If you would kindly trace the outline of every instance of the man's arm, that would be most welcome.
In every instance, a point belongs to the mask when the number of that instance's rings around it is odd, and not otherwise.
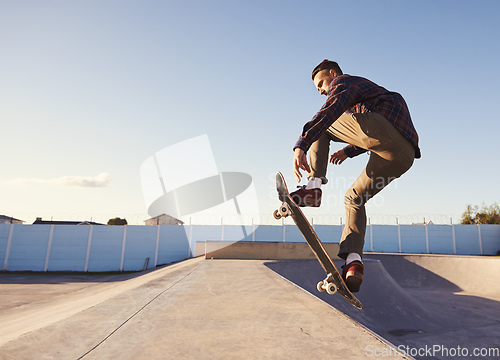
[[[358,93],[358,88],[351,83],[350,77],[346,75],[343,75],[333,80],[327,100],[320,110],[315,115],[311,120],[304,125],[302,133],[295,145],[293,149],[299,148],[306,152],[308,151],[313,142],[317,140],[328,128],[339,117],[348,109],[357,103]]]
[[[295,178],[296,178],[297,182],[300,182],[302,177],[300,170],[301,169],[308,172],[308,173],[311,171],[308,163],[306,154],[302,149],[298,148],[297,147],[294,151],[293,165]]]

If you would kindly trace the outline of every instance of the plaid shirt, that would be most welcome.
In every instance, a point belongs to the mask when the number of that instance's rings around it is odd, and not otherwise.
[[[334,78],[329,87],[327,100],[318,113],[309,122],[304,125],[303,131],[293,149],[300,148],[306,152],[315,141],[344,113],[354,113],[375,112],[383,116],[406,138],[415,146],[415,158],[420,158],[421,154],[418,145],[418,135],[412,122],[408,108],[404,99],[399,93],[389,91],[365,78],[347,75],[342,75]],[[353,157],[367,151],[352,145],[348,145],[343,149],[348,157]]]

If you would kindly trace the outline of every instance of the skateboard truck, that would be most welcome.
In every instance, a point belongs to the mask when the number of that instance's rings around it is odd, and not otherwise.
[[[330,272],[325,279],[317,283],[317,290],[320,292],[326,292],[331,295],[335,294],[337,292],[338,288],[334,281],[333,276]]]
[[[282,217],[286,217],[285,218],[293,214],[289,206],[286,202],[283,202],[281,206],[276,210],[273,213],[274,218],[277,220],[278,220]]]

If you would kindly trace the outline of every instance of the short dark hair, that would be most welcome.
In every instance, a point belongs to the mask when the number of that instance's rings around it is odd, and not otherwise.
[[[320,71],[329,69],[333,69],[337,74],[338,75],[342,75],[343,73],[339,66],[337,62],[328,60],[329,59],[324,59],[320,64],[315,67],[312,73],[312,79],[313,81],[315,77]]]

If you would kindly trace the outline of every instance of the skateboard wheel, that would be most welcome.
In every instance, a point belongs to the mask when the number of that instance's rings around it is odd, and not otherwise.
[[[291,212],[287,204],[283,204],[279,209],[278,211],[282,218],[283,217],[288,217],[291,213]]]
[[[328,283],[327,287],[326,285],[326,290],[328,294],[332,295],[336,293],[338,289],[335,283]]]
[[[326,291],[324,287],[324,283],[325,282],[321,281],[317,283],[317,290],[320,292],[324,292]]]
[[[275,210],[273,213],[274,218],[277,220],[279,220],[282,216],[279,212],[278,210]]]

